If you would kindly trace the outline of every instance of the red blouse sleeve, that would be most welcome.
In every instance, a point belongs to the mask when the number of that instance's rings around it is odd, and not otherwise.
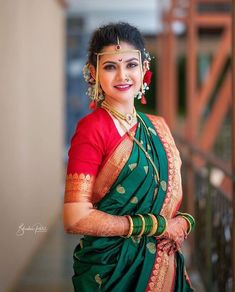
[[[71,145],[68,153],[69,159],[68,158],[67,174],[82,173],[89,174],[95,176],[99,170],[99,168],[113,150],[118,144],[122,138],[118,132],[110,115],[103,109],[99,108],[93,112],[82,119],[77,125],[75,133],[71,141]]]
[[[71,140],[71,145],[68,154],[69,158],[68,160],[66,181],[64,203],[81,202],[92,202],[92,192],[94,183],[99,169],[119,143],[121,138],[111,117],[104,109],[98,109],[93,112],[82,119],[78,124],[74,135]]]
[[[71,141],[71,145],[68,153],[69,159],[68,158],[67,174],[72,173],[72,174],[77,173],[83,173],[87,174],[96,175],[103,158],[105,151],[104,138],[97,124],[93,119],[91,115],[88,115],[79,122],[76,129],[75,133]]]

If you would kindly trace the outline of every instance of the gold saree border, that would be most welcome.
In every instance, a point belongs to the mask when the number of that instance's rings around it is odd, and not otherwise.
[[[82,173],[68,173],[66,177],[64,203],[81,202],[87,202],[91,201],[92,195],[92,191],[95,179],[95,177],[91,175]]]
[[[164,216],[168,219],[173,217],[179,206],[182,199],[182,192],[181,175],[180,171],[182,162],[181,163],[180,155],[170,131],[165,121],[162,117],[150,115],[146,115],[150,120],[155,128],[166,152],[167,157],[168,161],[168,182],[166,194],[162,208],[160,214]],[[173,260],[174,268],[173,273],[169,266],[172,262],[169,255],[157,249],[157,254],[151,275],[146,290],[148,292],[152,291],[157,292],[169,292],[164,289],[164,285],[165,281],[174,281],[175,273],[175,265]],[[171,288],[169,291],[173,289]]]
[[[109,190],[117,178],[121,171],[124,166],[128,160],[132,151],[133,146],[133,142],[127,134],[124,138],[116,148],[97,175],[94,186],[93,193],[93,202],[96,203],[100,201],[105,195]],[[130,132],[135,132],[137,128],[135,128]]]

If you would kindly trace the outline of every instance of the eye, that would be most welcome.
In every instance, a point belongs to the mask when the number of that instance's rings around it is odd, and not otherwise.
[[[114,70],[115,68],[116,67],[112,64],[108,64],[104,66],[104,69],[108,71]]]
[[[138,63],[134,62],[131,62],[127,64],[128,69],[129,68],[133,68],[138,66]]]

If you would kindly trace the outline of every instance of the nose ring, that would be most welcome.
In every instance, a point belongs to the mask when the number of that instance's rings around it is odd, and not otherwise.
[[[130,80],[128,76],[127,75],[125,79],[128,83]]]

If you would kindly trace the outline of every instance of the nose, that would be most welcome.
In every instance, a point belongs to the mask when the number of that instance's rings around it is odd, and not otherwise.
[[[127,78],[127,74],[126,69],[121,66],[120,65],[118,72],[118,80],[121,81],[125,81]]]

